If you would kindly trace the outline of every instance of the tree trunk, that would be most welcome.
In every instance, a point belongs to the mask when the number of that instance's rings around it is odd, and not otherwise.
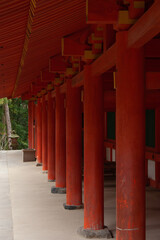
[[[8,143],[8,147],[10,151],[12,148],[11,134],[12,130],[11,126],[10,115],[9,111],[8,100],[6,100],[4,105],[5,109],[5,113],[6,123],[7,129]]]
[[[2,118],[2,135],[0,141],[0,150],[4,150],[6,145],[6,122],[4,113],[5,111],[4,112],[5,107],[4,109],[4,104],[3,102],[2,109],[2,113],[3,111]]]

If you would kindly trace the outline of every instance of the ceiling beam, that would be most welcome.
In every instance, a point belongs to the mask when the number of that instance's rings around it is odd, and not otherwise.
[[[128,32],[128,47],[138,48],[143,46],[148,42],[160,32],[160,1],[158,1],[156,0],[154,4],[150,7],[144,15],[140,18],[139,19]]]
[[[85,49],[88,49],[88,45],[84,43],[87,41],[88,36],[90,32],[90,29],[85,29],[85,30],[75,33],[71,34],[73,35],[66,36],[62,38],[62,56],[83,56],[84,54]]]
[[[116,62],[116,44],[113,44],[110,48],[97,59],[92,63],[92,74],[98,76],[96,75],[100,75],[104,73],[110,69],[115,66]]]
[[[53,82],[55,78],[55,77],[54,73],[49,72],[49,70],[47,69],[43,69],[41,72],[41,81],[44,82]]]
[[[118,8],[117,1],[115,0],[98,0],[100,1],[94,0],[87,0],[86,5],[86,11],[87,23],[92,24],[113,24],[117,23],[118,19]]]
[[[59,87],[60,91],[61,95],[62,94],[66,93],[66,89],[67,87],[65,82],[64,84],[63,84]]]
[[[146,109],[152,108],[159,107],[160,103],[160,90],[147,90],[145,96],[145,105]],[[104,108],[106,109],[111,108],[115,108],[116,106],[116,92],[115,90],[111,90],[109,91],[105,91],[104,94]]]
[[[64,73],[66,70],[66,64],[63,57],[60,55],[56,55],[58,56],[51,57],[49,61],[49,71],[55,73]]]
[[[83,86],[84,82],[84,71],[82,71],[76,75],[72,78],[72,87],[79,87]]]
[[[111,48],[110,48],[98,58],[91,64],[92,70],[92,74],[97,76],[100,75],[101,75],[110,69],[115,66],[116,62],[116,44],[113,44]],[[73,77],[72,80],[72,86],[74,87],[78,87],[83,86],[84,82],[84,71],[81,72]]]

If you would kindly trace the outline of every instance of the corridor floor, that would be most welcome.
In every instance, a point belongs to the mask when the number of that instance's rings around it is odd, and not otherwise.
[[[35,162],[25,163],[22,162],[22,151],[0,151],[0,187],[1,191],[0,200],[0,239],[5,240],[64,240],[79,240],[84,238],[77,235],[77,229],[83,225],[83,210],[74,210],[72,211],[64,210],[63,205],[65,201],[65,195],[50,194],[50,190],[54,183],[48,183],[46,174],[42,174],[41,167],[35,167]],[[146,223],[147,227],[146,240],[160,240],[160,191],[150,188],[146,188],[147,212],[147,219]],[[108,180],[106,177],[105,182],[105,188],[104,192],[105,198],[104,206],[105,218],[105,223],[111,230],[115,230],[116,211],[115,210],[115,196],[116,189],[114,180]]]

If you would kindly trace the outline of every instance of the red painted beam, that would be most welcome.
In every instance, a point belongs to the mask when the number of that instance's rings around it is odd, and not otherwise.
[[[111,25],[107,24],[109,25],[104,26],[103,39],[104,37],[103,44],[103,52],[105,53],[106,50],[112,46],[112,44],[114,44],[116,37],[116,32],[113,28],[113,25],[109,24]]]
[[[100,75],[104,73],[110,69],[115,66],[116,62],[116,44],[113,44],[109,49],[96,60],[92,63],[93,73],[93,75]],[[145,55],[148,57],[158,57],[160,53],[158,43],[159,43],[159,39],[153,39],[152,41],[148,43],[145,47]],[[152,71],[159,72],[160,70],[160,59],[146,59],[146,70],[152,72]],[[83,71],[81,72],[72,78],[72,86],[79,87],[79,86],[83,86],[84,73]],[[156,47],[151,47],[154,46],[154,43]],[[157,52],[156,50],[157,48]]]
[[[152,40],[148,42],[145,46],[145,56],[149,58],[160,58],[160,39],[152,39]]]
[[[35,95],[39,92],[46,87],[46,84],[42,85],[44,84],[40,85],[36,85],[32,87],[32,95]]]
[[[155,1],[155,2],[148,10],[134,25],[128,32],[128,47],[133,47],[138,48],[145,45],[148,42],[160,32],[160,1]]]
[[[96,60],[92,63],[92,74],[95,75],[100,75],[104,73],[110,69],[115,66],[116,62],[116,44],[113,44],[109,49]]]
[[[111,48],[102,55],[91,65],[93,69],[93,75],[100,75],[102,74],[111,68],[115,65],[115,53],[116,45],[113,45]],[[157,86],[154,84],[158,84],[159,74],[160,68],[160,59],[153,59],[147,58],[146,61],[146,68],[147,72],[146,75],[147,79],[146,79],[148,86],[147,84],[147,89],[157,89],[158,87],[158,85]],[[74,87],[78,87],[83,86],[84,82],[84,71],[81,72],[72,78],[72,86]],[[155,82],[150,83],[152,80],[147,78],[152,78],[153,80]],[[157,83],[155,83],[156,80]]]
[[[44,80],[42,83],[41,78],[41,76],[39,76],[36,80],[36,81],[32,83],[33,88],[34,86],[37,87],[45,88],[47,84],[47,80],[46,83]]]
[[[62,40],[62,56],[83,56],[84,54],[84,50],[87,49],[87,45],[86,44],[82,44],[78,41],[76,41],[68,37],[64,37]]]
[[[51,94],[52,98],[55,98],[56,94],[55,90],[53,90],[52,92],[51,90]]]
[[[150,89],[151,90],[156,89],[160,89],[160,72],[147,72],[146,75],[146,89]]]
[[[144,13],[145,5],[145,1],[143,0],[128,0],[128,1],[130,4],[128,10],[129,8],[129,17],[132,19],[137,19]]]
[[[41,90],[46,88],[48,83],[47,81],[43,81],[43,83],[41,80],[42,76],[38,76],[40,77],[37,77],[36,81],[32,82],[30,88],[30,92],[32,96],[38,95],[36,94],[41,91]]]
[[[115,0],[102,0],[96,1],[98,0],[88,0],[86,4],[86,5],[87,23],[94,24],[113,24],[117,23],[118,19],[118,8],[117,1]]]
[[[44,82],[53,82],[55,78],[55,77],[54,73],[49,72],[49,70],[47,69],[45,69],[41,71],[41,81]]]
[[[86,43],[88,39],[88,37],[91,33],[91,28],[87,28],[72,34],[73,35],[69,35],[62,38],[62,56],[83,56],[84,54],[84,50],[86,49],[90,49],[90,48]]]
[[[28,100],[32,97],[31,93],[28,92],[24,93],[22,96],[21,94],[21,99],[24,100]]]
[[[81,72],[77,74],[77,75],[72,78],[72,87],[78,87],[83,86],[84,82],[84,71]]]
[[[153,107],[151,108],[158,106],[156,107],[160,106],[160,90],[147,90],[145,94],[145,104],[146,108],[150,108]],[[111,90],[109,91],[105,91],[104,94],[104,108],[106,109],[111,108],[115,108],[116,106],[116,92],[115,90]]]
[[[110,69],[115,66],[116,62],[116,44],[113,44],[112,47],[111,47],[96,60],[93,62],[91,66],[92,70],[92,74],[98,76],[102,75],[104,73]],[[72,78],[72,86],[77,87],[83,86],[84,76],[84,71],[81,72]]]
[[[46,81],[42,82],[41,79],[38,78],[37,82],[32,82],[30,86],[29,93],[30,91],[31,96],[36,96],[38,92],[42,91],[41,90],[46,88],[48,82]]]
[[[60,88],[60,92],[61,94],[66,93],[66,83],[62,84],[59,88]]]
[[[49,64],[49,71],[55,73],[64,73],[66,70],[66,64],[63,57],[59,55],[55,56],[51,58],[50,57]]]

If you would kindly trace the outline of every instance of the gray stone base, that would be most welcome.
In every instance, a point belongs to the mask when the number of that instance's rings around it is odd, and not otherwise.
[[[77,232],[79,235],[85,238],[106,238],[108,239],[113,238],[112,232],[105,226],[104,229],[99,230],[85,229],[82,227],[79,228]]]
[[[48,182],[55,182],[57,180],[48,179]]]
[[[42,170],[43,175],[44,174],[48,174],[48,170]]]
[[[66,188],[52,187],[51,189],[51,193],[64,194],[66,193]]]
[[[41,166],[42,166],[42,163],[40,163],[36,162],[36,167]]]
[[[79,205],[68,205],[65,203],[64,204],[63,203],[64,209],[68,210],[72,210],[81,209],[85,206],[83,204]]]

